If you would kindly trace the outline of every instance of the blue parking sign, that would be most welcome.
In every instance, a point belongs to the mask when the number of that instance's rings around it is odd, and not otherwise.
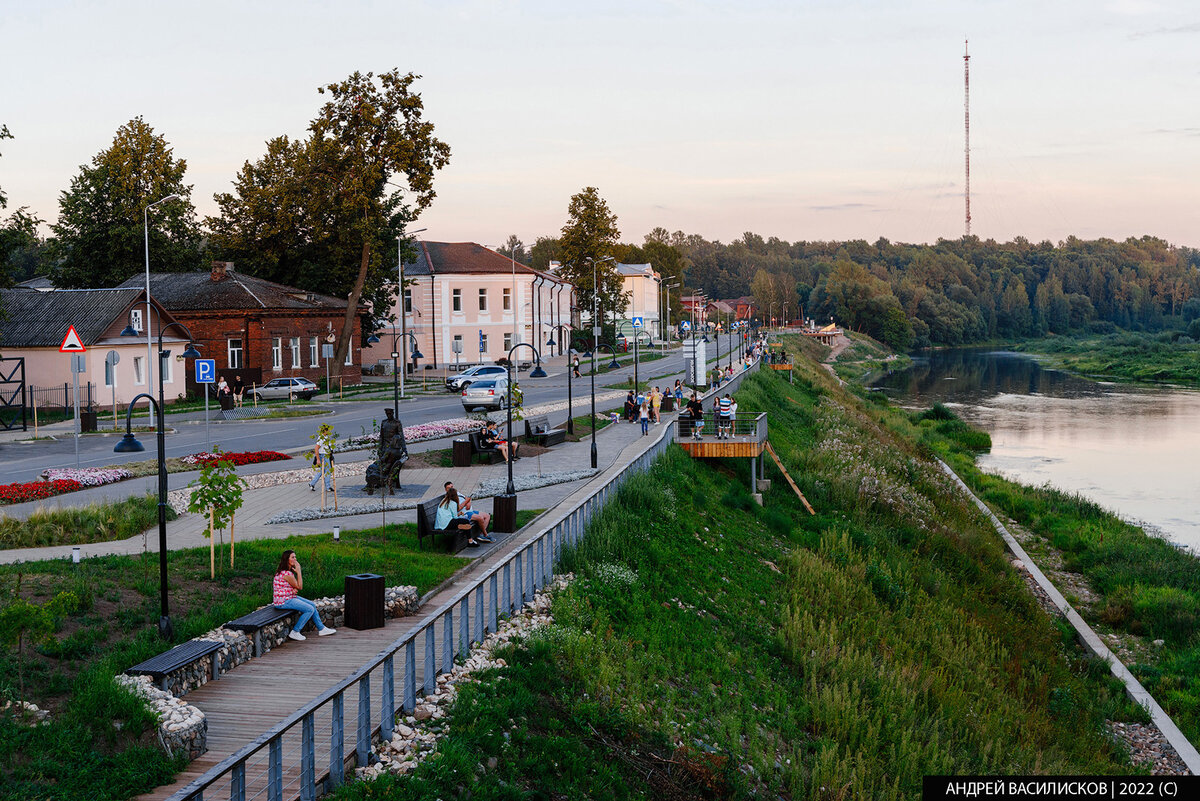
[[[197,359],[195,362],[195,379],[196,383],[210,384],[215,382],[215,359]]]

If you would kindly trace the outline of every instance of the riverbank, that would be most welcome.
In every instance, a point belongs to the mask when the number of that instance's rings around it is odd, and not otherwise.
[[[1165,383],[1193,387],[1200,386],[1200,344],[1179,332],[1142,333],[1138,332],[1121,332],[1107,335],[1080,337],[1054,336],[1016,343],[1010,347],[1014,351],[1039,355],[1050,366],[1090,378],[1141,383],[1160,384]]]

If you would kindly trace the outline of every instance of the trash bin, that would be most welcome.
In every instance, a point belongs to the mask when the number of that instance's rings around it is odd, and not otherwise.
[[[344,581],[345,601],[344,623],[346,627],[359,630],[384,627],[384,576],[376,574],[365,573],[346,576]]]
[[[675,408],[675,401],[673,395],[668,394],[663,397],[661,402],[660,411],[665,412],[673,412]]]
[[[234,399],[232,393],[222,393],[218,395],[218,400],[221,410],[226,411],[232,410],[234,407]]]
[[[98,429],[98,412],[90,410],[84,410],[80,412],[80,431],[84,433],[91,432],[96,432]]]
[[[452,463],[454,467],[467,467],[471,466],[472,452],[471,442],[469,440],[457,439],[452,442]]]

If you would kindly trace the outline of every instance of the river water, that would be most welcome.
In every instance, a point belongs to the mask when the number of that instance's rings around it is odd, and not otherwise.
[[[875,383],[905,408],[925,408],[939,401],[991,434],[992,452],[979,456],[978,465],[1026,484],[1045,484],[1084,495],[1108,509],[1200,554],[1200,391],[1165,387],[1140,387],[1087,380],[1044,367],[1025,354],[976,350],[949,350],[918,358],[911,369],[889,375]]]

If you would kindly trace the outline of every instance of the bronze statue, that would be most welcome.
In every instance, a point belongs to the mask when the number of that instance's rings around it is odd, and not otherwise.
[[[398,475],[402,465],[409,458],[402,423],[395,418],[393,409],[385,409],[386,419],[380,428],[379,445],[377,452],[377,461],[368,466],[366,473],[366,492],[370,495],[379,487],[385,495],[394,494],[394,490],[401,488]]]

